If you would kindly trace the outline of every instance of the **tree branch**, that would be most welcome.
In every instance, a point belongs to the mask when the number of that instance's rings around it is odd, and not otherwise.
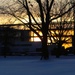
[[[73,5],[73,6],[68,9],[68,10],[63,13],[58,15],[57,17],[50,19],[49,23],[50,22],[53,20],[57,19],[61,17],[67,13],[72,10],[73,7],[74,9],[75,5]]]

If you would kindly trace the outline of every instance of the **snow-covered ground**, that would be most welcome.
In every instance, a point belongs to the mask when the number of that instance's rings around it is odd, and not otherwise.
[[[51,56],[49,60],[40,60],[40,57],[38,57],[32,56],[34,57],[27,56],[23,57],[25,56],[12,56],[10,57],[5,58],[1,57],[0,58],[0,75],[75,75],[75,56],[61,56],[59,59],[55,57]]]

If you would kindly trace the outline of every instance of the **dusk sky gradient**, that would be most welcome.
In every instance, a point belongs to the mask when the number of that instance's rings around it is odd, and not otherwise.
[[[2,6],[12,3],[14,3],[12,2],[16,0],[0,0],[0,6]]]

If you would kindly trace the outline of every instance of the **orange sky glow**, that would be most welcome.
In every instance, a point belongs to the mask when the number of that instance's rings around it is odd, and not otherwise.
[[[22,23],[20,21],[16,20],[15,19],[15,18],[10,16],[4,15],[0,15],[0,24],[15,24]],[[5,5],[5,3],[7,7],[7,4],[11,4],[14,3],[12,2],[17,0],[15,0],[0,0],[0,6]],[[29,17],[24,17],[26,18],[21,20],[26,23],[29,21],[28,18]],[[63,44],[63,46],[65,46],[66,49],[69,45],[69,47],[73,45],[71,44]],[[35,41],[42,41],[37,37],[35,37],[34,40]],[[38,19],[38,22],[41,22],[39,18],[35,18]],[[33,38],[31,38],[31,41],[33,41]],[[58,22],[60,19],[61,18],[58,18]],[[54,20],[55,23],[57,20]],[[32,22],[34,23],[33,19]],[[51,41],[49,40],[48,40],[49,42]],[[74,34],[73,32],[72,34]],[[37,35],[33,35],[35,36]],[[34,1],[35,0],[33,0],[33,1]],[[60,1],[61,0],[59,0],[59,1]],[[41,34],[41,33],[40,32],[40,34]]]

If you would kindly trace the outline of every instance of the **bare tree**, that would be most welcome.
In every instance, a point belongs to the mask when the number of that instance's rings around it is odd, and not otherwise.
[[[65,49],[62,47],[64,43],[65,44],[68,43],[69,40],[71,40],[72,37],[68,37],[71,36],[71,34],[69,34],[69,31],[71,31],[70,27],[71,27],[71,24],[67,26],[67,23],[70,23],[70,21],[72,21],[72,16],[73,16],[72,12],[70,11],[66,14],[60,17],[59,20],[56,21],[53,25],[56,24],[53,30],[50,32],[50,34],[53,41],[50,42],[52,43],[54,41],[54,43],[56,43],[57,46],[58,46],[58,49],[55,49],[56,51],[55,51],[56,52],[56,57],[59,57],[62,53],[65,53],[65,52],[63,52],[64,50],[61,49]],[[55,10],[55,15],[57,13],[58,14],[58,10],[57,7],[59,7],[59,11],[61,15],[63,12],[65,12],[66,9],[68,9],[66,7],[70,7],[71,4],[70,4],[70,2],[67,1],[65,2],[65,7],[63,1],[58,2],[60,3],[59,6],[58,5],[55,5],[56,6],[54,10]],[[68,36],[68,34],[70,35]],[[59,20],[61,20],[59,21]],[[68,5],[68,6],[67,6]],[[51,26],[51,25],[50,26]]]
[[[34,32],[41,40],[42,44],[42,51],[41,49],[42,53],[42,58],[45,59],[49,59],[48,47],[47,46],[48,40],[47,36],[51,34],[48,33],[50,23],[66,14],[67,13],[74,7],[74,5],[70,7],[66,7],[69,5],[69,2],[65,3],[66,2],[62,2],[65,4],[63,4],[64,6],[61,10],[61,12],[59,12],[59,7],[57,7],[57,12],[59,13],[56,13],[54,9],[58,3],[59,6],[60,2],[59,1],[61,0],[55,1],[57,0],[31,0],[33,1],[29,0],[16,0],[18,1],[16,5],[15,4],[7,6],[3,8],[3,7],[0,8],[2,11],[0,12],[4,14],[6,13],[12,15],[20,21],[29,28],[30,28],[30,30]],[[37,30],[41,32],[42,34],[42,36],[40,36],[40,35],[37,31]],[[25,22],[29,24],[27,26],[25,23]],[[62,10],[65,9],[65,10],[63,13]]]
[[[74,35],[72,39],[72,44],[74,55],[75,53],[75,6],[73,9],[73,15],[74,27]],[[75,3],[75,0],[72,1],[70,0],[72,7]]]

